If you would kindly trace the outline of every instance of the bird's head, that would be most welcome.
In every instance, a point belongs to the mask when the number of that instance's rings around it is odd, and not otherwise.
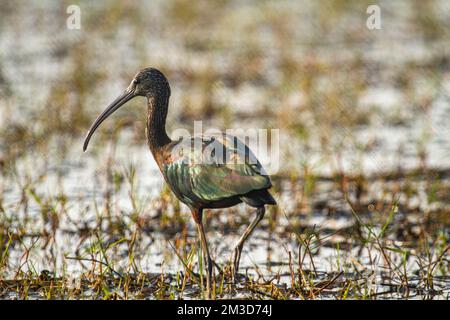
[[[154,68],[149,67],[141,70],[136,74],[127,90],[133,91],[135,96],[143,96],[149,98],[161,94],[170,95],[170,87],[167,79],[162,72]]]
[[[83,150],[85,152],[93,134],[103,121],[127,102],[137,96],[143,96],[149,99],[159,96],[170,96],[170,87],[167,79],[162,72],[154,68],[149,67],[141,70],[135,76],[129,85],[122,94],[115,99],[97,118],[91,126],[84,141]]]

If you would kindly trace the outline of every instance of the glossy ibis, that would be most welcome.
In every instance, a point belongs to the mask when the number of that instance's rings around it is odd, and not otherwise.
[[[214,208],[226,208],[244,202],[251,206],[256,208],[256,216],[239,240],[234,250],[232,272],[235,282],[243,244],[263,217],[265,212],[265,205],[275,205],[276,201],[268,191],[271,186],[271,181],[259,162],[247,146],[233,136],[223,134],[215,137],[205,136],[183,137],[176,141],[171,141],[166,132],[165,125],[171,91],[168,81],[161,71],[154,68],[145,68],[136,74],[127,89],[108,106],[104,112],[99,115],[89,130],[84,143],[83,150],[85,151],[94,132],[104,120],[128,101],[137,96],[147,97],[148,105],[147,125],[146,130],[149,148],[165,180],[179,200],[189,207],[198,229],[204,259],[207,267],[206,291],[209,298],[210,294],[213,267],[209,252],[202,220],[203,209]],[[225,155],[229,161],[222,161]],[[199,158],[203,161],[193,161]],[[201,148],[191,147],[197,145]]]

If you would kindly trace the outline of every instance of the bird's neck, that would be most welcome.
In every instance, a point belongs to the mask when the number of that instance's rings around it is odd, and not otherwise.
[[[159,155],[161,151],[164,146],[171,142],[171,141],[166,132],[165,125],[168,109],[169,95],[160,95],[158,96],[148,98],[148,106],[147,129],[147,135],[149,147],[155,158],[158,162]]]

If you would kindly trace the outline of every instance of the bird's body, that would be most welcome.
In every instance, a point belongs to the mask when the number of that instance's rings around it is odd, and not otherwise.
[[[146,96],[148,101],[147,137],[150,150],[165,180],[178,199],[190,208],[198,229],[208,273],[207,282],[207,292],[210,292],[211,284],[212,266],[202,222],[202,215],[203,209],[214,208],[226,208],[244,202],[253,207],[257,208],[257,216],[241,237],[235,249],[233,261],[233,277],[237,271],[243,244],[264,215],[266,204],[274,205],[276,202],[268,190],[271,186],[270,179],[257,159],[247,146],[234,136],[228,135],[183,137],[173,142],[168,136],[165,129],[170,93],[170,87],[166,78],[159,70],[152,68],[147,68],[140,71],[134,78],[130,85],[96,120],[91,127],[86,138],[83,149],[86,150],[91,137],[95,130],[104,120],[121,106],[136,96]]]
[[[178,199],[190,207],[211,208],[224,208],[233,206],[243,201],[257,207],[266,204],[274,204],[274,200],[266,190],[271,187],[271,182],[260,163],[256,160],[254,164],[245,161],[245,152],[242,148],[243,144],[236,137],[227,135],[209,136],[184,137],[167,145],[163,152],[164,156],[162,160],[161,171],[165,179]],[[256,159],[253,154],[249,154],[252,158]],[[219,154],[218,150],[224,151]]]

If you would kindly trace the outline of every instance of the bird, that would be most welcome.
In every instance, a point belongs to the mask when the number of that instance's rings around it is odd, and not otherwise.
[[[243,203],[255,208],[256,213],[255,217],[239,239],[234,249],[231,268],[233,282],[236,282],[242,249],[245,242],[265,215],[266,205],[277,205],[276,201],[269,190],[272,186],[271,179],[250,149],[235,136],[223,133],[213,136],[204,134],[184,137],[179,137],[176,141],[169,138],[165,128],[171,92],[169,83],[165,75],[157,69],[152,67],[148,67],[139,71],[133,78],[130,84],[96,119],[88,130],[83,146],[84,153],[92,136],[101,123],[122,106],[135,97],[141,96],[146,98],[148,107],[146,129],[147,140],[150,151],[160,170],[165,181],[177,198],[189,208],[197,228],[202,254],[206,268],[206,294],[209,299],[211,294],[213,263],[210,255],[203,222],[203,213],[205,209],[228,208]]]

